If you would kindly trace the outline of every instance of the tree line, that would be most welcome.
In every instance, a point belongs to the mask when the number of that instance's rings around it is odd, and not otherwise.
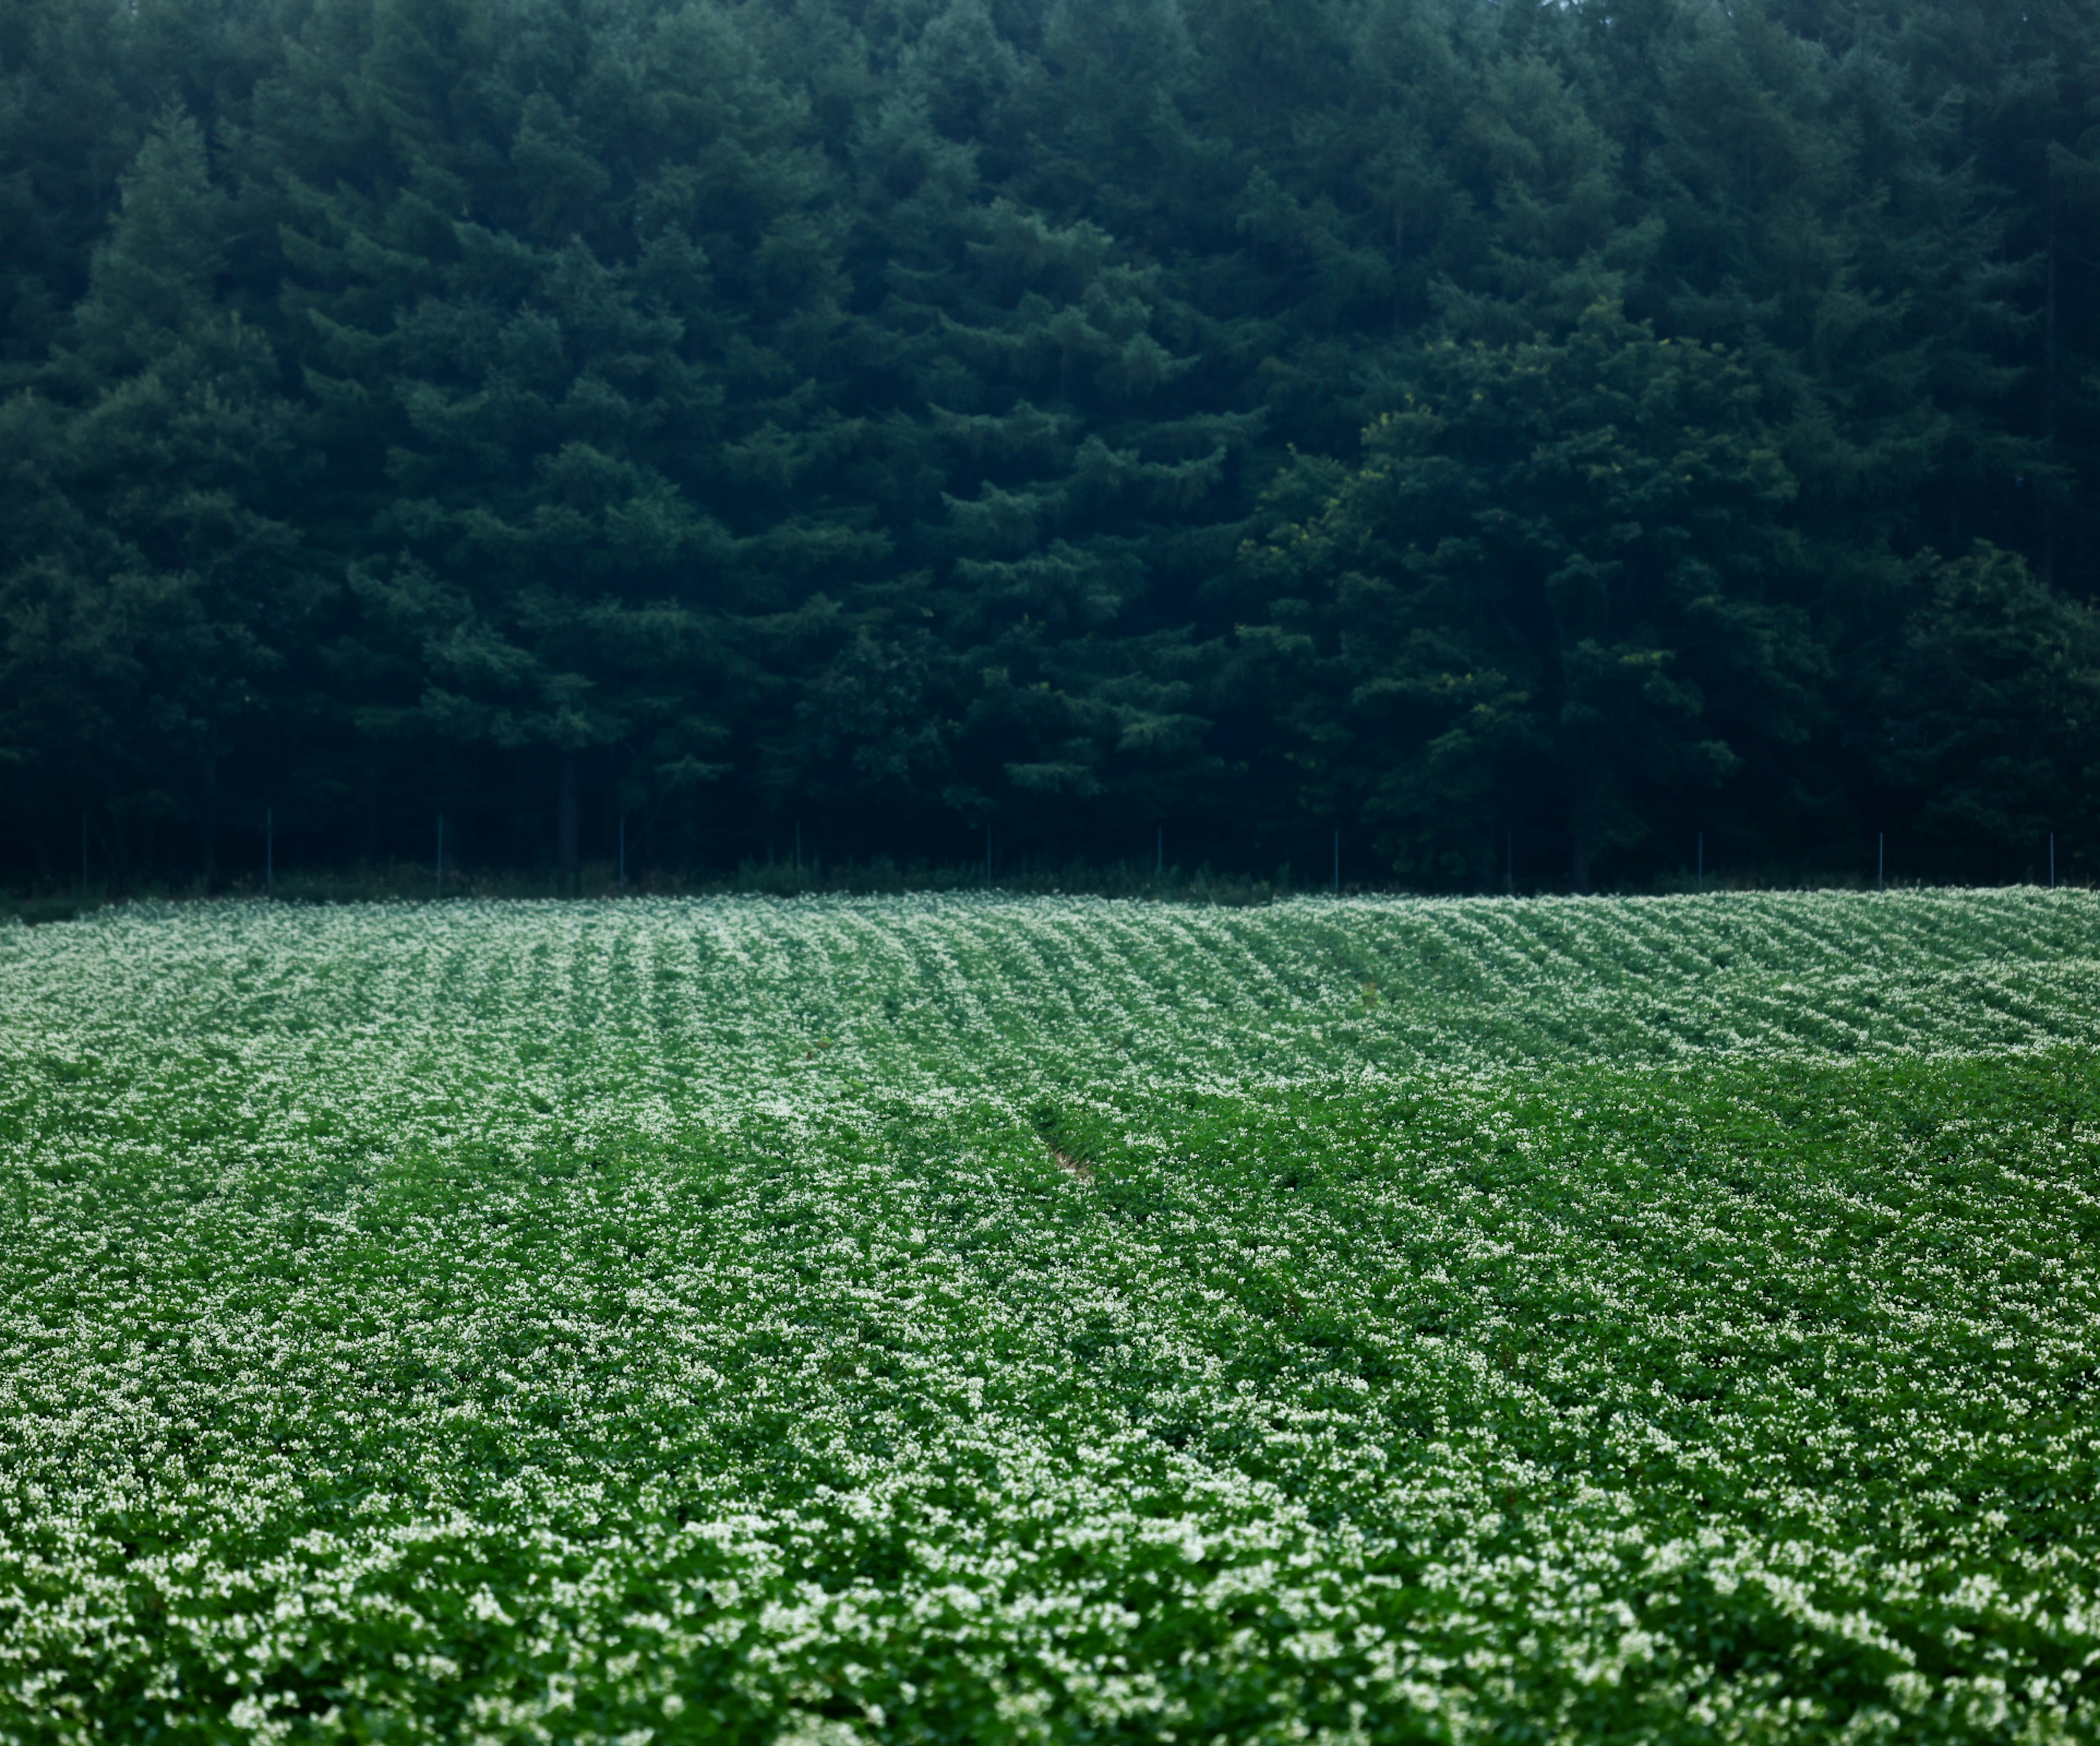
[[[1882,832],[1935,877],[2027,877],[2056,833],[2067,873],[2100,855],[2100,7],[2058,0],[0,0],[0,867],[15,880],[227,878],[254,864],[267,808],[281,855],[339,864],[424,852],[440,812],[460,857],[568,873],[624,837],[635,865],[699,870],[791,851],[957,860],[984,854],[1149,860],[1168,833],[1176,855],[1324,878],[1335,831],[1355,876],[1437,891],[1641,884],[1692,860],[1824,871],[1863,866]]]

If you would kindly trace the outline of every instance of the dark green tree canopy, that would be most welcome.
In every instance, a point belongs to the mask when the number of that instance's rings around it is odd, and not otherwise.
[[[951,860],[983,851],[1127,858],[1170,827],[1180,854],[1264,871],[1345,835],[1355,876],[1440,890],[1651,882],[1684,864],[1696,833],[1740,865],[1842,871],[1878,831],[1941,875],[2015,877],[2056,832],[2073,867],[2093,819],[2100,544],[2100,13],[2064,5],[2001,15],[1965,0],[1515,5],[1471,0],[0,0],[0,853],[17,877],[56,877],[77,831],[122,877],[238,870],[266,806],[310,859],[419,851],[439,811],[470,858],[573,869],[625,830],[643,860],[698,870],[782,849],[799,827],[823,852]]]

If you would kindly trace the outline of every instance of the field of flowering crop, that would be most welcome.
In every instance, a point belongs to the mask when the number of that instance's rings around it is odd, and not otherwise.
[[[0,1741],[1022,1742],[2079,1740],[2100,1733],[2100,897],[2025,891],[1463,902],[1305,901],[1230,912],[1079,900],[916,900],[135,909],[0,935]]]

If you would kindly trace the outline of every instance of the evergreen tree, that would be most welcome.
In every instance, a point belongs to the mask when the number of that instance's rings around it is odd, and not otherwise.
[[[197,831],[198,866],[208,882],[217,873],[224,762],[266,739],[262,727],[294,706],[291,649],[304,640],[324,589],[285,511],[305,462],[300,412],[283,392],[278,363],[266,335],[223,305],[220,281],[231,203],[213,181],[201,129],[175,111],[149,135],[122,183],[121,210],[95,257],[86,294],[42,381],[7,404],[11,501],[29,512],[15,524],[0,599],[11,632],[7,654],[10,741],[102,810],[112,849],[120,864],[140,864],[150,852],[141,837],[161,822],[186,818]]]
[[[1508,832],[1557,836],[1573,888],[1588,890],[1600,859],[1650,847],[1659,820],[1686,819],[1751,754],[1802,739],[1814,703],[1819,655],[1805,615],[1788,597],[1796,566],[1779,515],[1795,488],[1758,414],[1756,390],[1742,365],[1711,347],[1662,339],[1600,303],[1566,338],[1489,348],[1443,343],[1423,356],[1418,395],[1366,431],[1365,464],[1346,473],[1307,466],[1277,494],[1278,508],[1299,511],[1246,551],[1244,563],[1274,600],[1271,623],[1244,635],[1245,683],[1280,703],[1290,731],[1279,752],[1336,813],[1374,826],[1381,848],[1413,882],[1462,887],[1488,884]]]
[[[2054,594],[2018,557],[1983,546],[1952,563],[1924,553],[1913,564],[1921,605],[1909,617],[1889,674],[1879,742],[1882,809],[1935,868],[1985,881],[2036,877],[2053,832],[2085,855],[2099,820],[2093,798],[2100,770],[2100,618],[2090,606]]]
[[[238,113],[274,52],[275,9],[269,0],[0,0],[0,384],[15,385],[33,378],[64,337],[68,312],[87,290],[90,261],[119,203],[119,183],[159,119],[173,106],[195,116],[206,130]]]
[[[562,7],[519,7],[498,33],[488,11],[411,18],[383,5],[342,4],[317,22],[313,59],[268,104],[276,159],[315,172],[285,177],[316,391],[335,417],[347,539],[371,554],[358,571],[373,643],[395,652],[391,706],[366,710],[367,729],[543,761],[554,777],[558,857],[571,874],[579,855],[580,761],[592,747],[620,749],[622,804],[690,808],[695,786],[719,774],[735,620],[792,616],[818,576],[881,553],[865,514],[809,501],[853,442],[851,427],[822,414],[814,380],[836,325],[837,285],[826,233],[827,170],[802,140],[807,122],[720,9],[694,7],[657,15],[638,35]],[[365,184],[325,188],[320,170],[351,148],[374,167]]]
[[[1067,8],[1047,21],[1048,63],[1001,39],[982,8],[965,2],[941,11],[900,58],[898,86],[864,142],[863,254],[880,290],[859,343],[888,365],[886,448],[909,464],[898,501],[900,557],[924,565],[924,581],[867,599],[885,622],[885,671],[908,681],[925,720],[910,760],[960,819],[1069,847],[1114,821],[1157,817],[1167,793],[1202,767],[1188,637],[1188,598],[1228,548],[1215,519],[1233,513],[1226,476],[1259,423],[1184,387],[1195,369],[1193,312],[1171,294],[1162,267],[1133,256],[1092,219],[1052,223],[1019,190],[986,183],[979,152],[1030,183],[1079,149],[1045,141],[1079,113],[1062,85],[1094,79],[1127,36],[1149,60],[1119,77],[1149,94],[1128,100],[1167,126],[1184,48],[1171,10]],[[906,648],[930,633],[946,659],[912,657]],[[820,699],[849,695],[827,679]]]

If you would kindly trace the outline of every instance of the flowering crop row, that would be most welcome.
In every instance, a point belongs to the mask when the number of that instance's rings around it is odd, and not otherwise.
[[[2100,904],[2082,894],[1952,894],[1528,903],[1305,903],[1222,913],[1052,900],[136,910],[0,937],[0,1739],[693,1740],[2076,1739],[2094,1732],[2100,1663],[2100,1088],[2088,1054],[2100,980]]]

